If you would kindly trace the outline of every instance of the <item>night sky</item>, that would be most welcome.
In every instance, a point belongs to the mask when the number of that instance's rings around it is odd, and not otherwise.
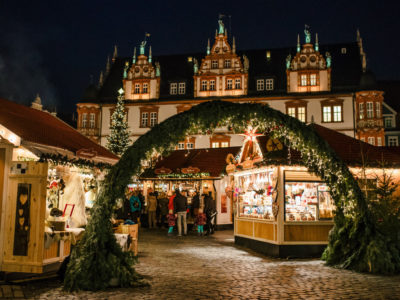
[[[152,47],[153,55],[195,52],[205,52],[208,37],[213,39],[219,14],[227,15],[224,21],[227,28],[231,27],[238,49],[295,47],[298,32],[303,37],[304,24],[310,25],[313,38],[318,31],[320,44],[325,44],[356,41],[356,28],[360,30],[367,56],[368,67],[375,73],[378,79],[391,79],[400,80],[400,31],[399,5],[393,1],[351,1],[345,0],[323,1],[249,1],[176,1],[172,0],[154,1],[102,1],[42,0],[36,1],[0,0],[0,97],[29,105],[38,92],[46,109],[71,113],[92,78],[97,85],[100,71],[104,70],[107,56],[112,54],[114,45],[118,45],[119,56],[132,56],[133,48],[143,40],[145,31],[150,33],[149,43]]]

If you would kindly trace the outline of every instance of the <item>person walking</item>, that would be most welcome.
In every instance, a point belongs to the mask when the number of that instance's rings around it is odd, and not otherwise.
[[[157,199],[155,194],[154,193],[150,193],[148,199],[148,218],[149,228],[157,227],[156,226],[156,217],[157,203]]]
[[[177,218],[178,236],[182,236],[182,224],[183,226],[183,233],[186,237],[187,233],[187,224],[186,220],[187,212],[187,198],[180,193],[179,189],[175,189],[175,194],[174,203],[173,201],[175,215]]]
[[[206,235],[209,235],[214,233],[214,226],[213,222],[215,222],[215,217],[217,213],[214,200],[213,200],[211,192],[209,192],[209,194],[204,196],[204,211],[206,215],[206,219],[207,231]]]
[[[136,224],[138,223],[138,218],[140,217],[141,209],[141,203],[138,197],[137,196],[137,192],[133,192],[130,197],[129,200],[131,216],[132,221]]]

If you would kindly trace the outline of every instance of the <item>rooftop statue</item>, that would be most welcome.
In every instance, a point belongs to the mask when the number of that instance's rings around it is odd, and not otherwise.
[[[145,46],[147,42],[146,40],[145,40],[141,42],[140,47],[140,55],[144,55],[145,53]]]
[[[311,34],[309,30],[309,26],[307,25],[305,25],[305,31],[304,29],[305,37],[305,43],[311,43]]]
[[[218,33],[220,34],[224,34],[225,32],[224,25],[222,21],[223,20],[218,20],[219,25],[219,29]]]

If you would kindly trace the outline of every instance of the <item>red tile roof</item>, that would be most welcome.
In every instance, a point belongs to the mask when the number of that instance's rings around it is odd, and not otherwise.
[[[0,124],[19,136],[22,140],[47,146],[55,147],[73,152],[76,156],[76,152],[83,149],[92,149],[96,152],[98,156],[115,160],[119,158],[103,147],[89,139],[67,124],[49,113],[35,109],[6,100],[0,98]]]
[[[173,173],[180,173],[181,170],[190,166],[199,168],[201,173],[209,173],[211,177],[219,177],[224,172],[226,165],[226,158],[229,153],[236,155],[239,151],[241,147],[229,147],[227,148],[216,148],[202,149],[180,150],[173,151],[170,155],[157,162],[155,168],[152,170],[147,170],[140,176],[143,178],[153,178],[157,177],[154,173],[154,169],[158,169],[163,167],[172,170]]]

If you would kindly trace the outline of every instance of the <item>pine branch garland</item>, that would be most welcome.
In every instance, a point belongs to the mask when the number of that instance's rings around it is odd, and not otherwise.
[[[250,125],[264,131],[270,128],[274,129],[271,133],[274,138],[283,138],[285,145],[296,149],[300,152],[304,164],[310,171],[320,176],[329,187],[336,206],[335,223],[329,237],[329,243],[323,257],[328,264],[358,271],[387,273],[400,272],[399,255],[394,252],[400,249],[399,245],[385,244],[385,236],[378,232],[367,206],[366,200],[353,176],[345,164],[312,127],[267,106],[255,103],[234,103],[222,101],[212,101],[200,104],[189,110],[173,116],[156,126],[150,131],[140,137],[132,146],[127,149],[117,164],[113,166],[107,175],[101,192],[94,206],[92,214],[83,239],[74,250],[68,267],[64,286],[66,290],[94,290],[108,287],[111,277],[118,278],[121,286],[140,284],[140,278],[134,270],[132,261],[116,244],[112,233],[110,220],[113,207],[117,199],[124,196],[124,191],[132,176],[138,176],[141,171],[141,161],[150,160],[154,150],[164,156],[181,140],[190,133],[206,133],[212,131],[218,126],[230,126],[233,132],[242,132]]]

